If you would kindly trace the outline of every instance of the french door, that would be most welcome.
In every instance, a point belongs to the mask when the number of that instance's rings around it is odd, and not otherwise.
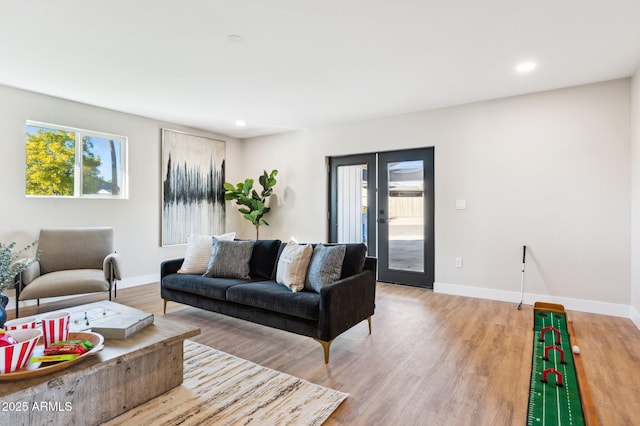
[[[376,201],[376,154],[364,154],[330,158],[330,189],[329,212],[330,228],[329,242],[362,242],[366,244],[368,256],[376,256]]]
[[[367,244],[369,255],[378,257],[378,281],[427,287],[432,288],[434,279],[434,148],[422,148],[409,150],[395,151],[330,158],[330,183],[329,242],[363,242]]]

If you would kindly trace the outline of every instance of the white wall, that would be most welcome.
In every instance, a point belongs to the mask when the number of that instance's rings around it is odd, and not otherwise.
[[[241,148],[240,142],[234,139],[127,114],[33,93],[0,85],[0,177],[2,196],[0,200],[0,240],[5,244],[13,240],[21,244],[33,241],[42,227],[95,226],[115,226],[116,248],[122,258],[124,279],[122,284],[155,281],[159,276],[160,261],[182,256],[186,246],[160,248],[161,164],[161,128],[171,128],[226,141],[226,161],[227,179],[236,180]],[[129,186],[129,200],[54,199],[25,198],[25,123],[26,119],[128,136]],[[232,212],[230,220],[232,224],[236,217]]]
[[[519,298],[521,245],[529,246],[525,289],[529,296],[597,302],[596,311],[609,304],[616,314],[619,307],[640,306],[640,280],[636,268],[631,281],[631,169],[640,170],[640,162],[631,160],[631,92],[633,97],[634,158],[638,158],[638,78],[626,79],[411,114],[239,141],[223,136],[227,143],[227,180],[233,183],[275,168],[280,171],[268,221],[272,226],[261,228],[261,237],[288,239],[291,235],[302,241],[326,241],[327,181],[325,161],[328,156],[429,146],[435,146],[436,214],[436,281],[446,289],[464,289],[464,293]],[[218,136],[153,120],[0,86],[0,178],[3,183],[0,205],[0,241],[25,243],[34,238],[41,227],[111,225],[116,227],[116,240],[128,281],[150,282],[157,276],[160,261],[183,255],[184,247],[160,248],[160,128],[167,127],[212,137]],[[29,119],[129,136],[130,194],[129,200],[63,200],[27,199],[24,195],[24,123]],[[237,230],[240,237],[254,237],[254,230],[231,203],[227,205],[227,230]],[[457,198],[467,199],[467,211],[456,211],[453,204]],[[633,183],[633,205],[640,199],[640,185]],[[454,259],[464,257],[464,269],[455,269]],[[634,251],[640,245],[640,238],[634,233]],[[640,226],[634,219],[634,231]]]
[[[251,139],[243,141],[244,173],[252,176],[264,168],[281,170],[269,226],[262,232],[267,236],[285,239],[292,235],[303,241],[325,241],[327,236],[327,183],[324,157],[367,152],[435,146],[436,248],[435,273],[437,282],[445,286],[487,290],[519,299],[521,252],[524,243],[528,246],[526,289],[530,296],[595,301],[616,315],[630,304],[630,113],[630,78],[614,81],[392,117]],[[456,211],[454,207],[457,198],[467,199],[467,211]],[[464,257],[464,269],[455,269],[455,259]]]
[[[631,157],[632,179],[632,190],[631,201],[632,199],[631,242],[632,246],[631,251],[631,318],[640,329],[640,68],[632,78],[631,91]]]

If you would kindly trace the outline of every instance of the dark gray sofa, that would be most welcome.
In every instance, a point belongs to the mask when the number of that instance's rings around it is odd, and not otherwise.
[[[371,317],[374,313],[377,258],[366,257],[366,246],[362,244],[345,244],[346,250],[340,279],[317,292],[306,290],[294,293],[286,287],[275,282],[275,271],[279,256],[285,245],[279,240],[256,240],[250,262],[250,280],[206,277],[199,275],[177,273],[184,259],[169,260],[161,263],[161,296],[164,300],[164,311],[169,300],[314,338],[323,346],[325,359],[328,364],[330,345],[336,337],[356,324],[366,319],[371,333]]]

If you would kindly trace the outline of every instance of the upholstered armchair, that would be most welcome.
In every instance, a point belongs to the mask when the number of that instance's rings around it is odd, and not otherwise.
[[[16,284],[16,317],[19,316],[19,301],[31,300],[45,298],[97,292],[109,292],[110,301],[112,288],[116,297],[116,282],[121,279],[118,257],[114,249],[114,229],[109,227],[42,229],[39,235],[37,248],[41,257],[21,273]]]

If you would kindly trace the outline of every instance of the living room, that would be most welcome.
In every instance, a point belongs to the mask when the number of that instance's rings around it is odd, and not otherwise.
[[[23,245],[33,241],[42,227],[114,226],[124,276],[119,290],[158,282],[160,262],[184,256],[185,246],[161,246],[161,129],[167,128],[225,141],[226,181],[235,183],[273,168],[279,172],[268,220],[270,225],[261,228],[261,238],[296,239],[307,243],[328,241],[326,157],[422,147],[435,148],[435,278],[433,295],[471,296],[478,305],[500,301],[518,304],[520,293],[522,245],[528,246],[525,305],[541,300],[561,303],[573,311],[601,314],[632,321],[640,329],[640,219],[637,214],[640,201],[640,53],[635,47],[625,66],[599,80],[577,76],[565,85],[529,91],[517,89],[519,79],[534,79],[554,64],[543,64],[530,76],[513,75],[511,62],[505,63],[504,80],[517,88],[500,96],[460,100],[442,107],[408,108],[403,112],[363,116],[345,114],[345,119],[260,136],[238,137],[202,127],[179,110],[180,93],[164,92],[162,78],[139,81],[139,92],[126,92],[114,83],[97,87],[81,79],[87,68],[77,73],[79,91],[120,93],[121,103],[100,104],[89,97],[71,99],[45,85],[40,67],[4,66],[0,74],[0,128],[3,135],[0,173],[3,183],[3,201],[0,206],[0,242],[16,241]],[[31,120],[127,136],[128,140],[128,198],[117,200],[24,197],[25,123]],[[253,238],[254,230],[228,202],[225,228],[243,238]],[[156,102],[158,111],[128,113],[127,99],[146,96]],[[180,58],[175,46],[168,46],[165,56],[153,58],[156,67]],[[3,15],[2,39],[14,37],[8,22],[25,7]],[[65,54],[72,58],[96,59],[76,45]],[[274,105],[256,98],[240,97],[243,102],[261,104],[266,116]],[[367,102],[387,103],[383,90],[373,92]],[[470,75],[460,86],[482,85],[480,77]],[[467,200],[467,210],[455,210],[457,199]],[[14,79],[17,75],[27,76],[32,85]],[[176,71],[179,67],[171,65],[176,79],[188,79]],[[456,257],[465,258],[462,269],[455,266]],[[623,43],[638,46],[637,39],[626,39]],[[231,99],[230,109],[242,101]],[[43,16],[50,6],[40,5]],[[615,62],[604,55],[600,62]],[[82,8],[79,16],[92,16]],[[614,16],[635,15],[618,11]],[[253,42],[248,35],[242,46]],[[591,33],[607,32],[600,27]],[[308,101],[323,103],[327,98]],[[596,67],[593,61],[582,66]],[[398,74],[406,66],[397,65]]]

